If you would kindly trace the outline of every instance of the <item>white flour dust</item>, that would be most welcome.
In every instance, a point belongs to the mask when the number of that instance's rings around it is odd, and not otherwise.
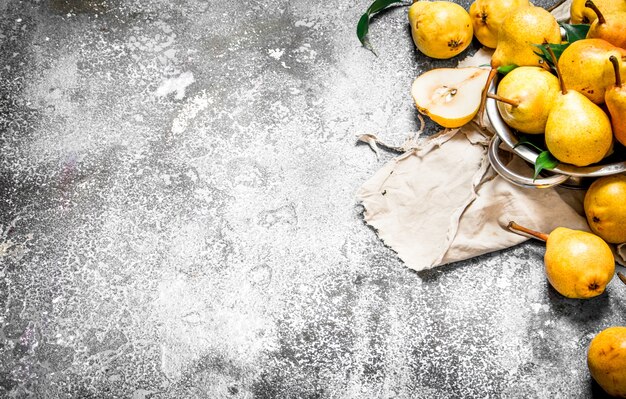
[[[182,73],[177,77],[171,78],[164,81],[161,84],[157,89],[155,94],[159,97],[165,97],[172,93],[176,93],[174,98],[178,100],[182,100],[185,96],[187,87],[194,83],[195,79],[192,72],[187,71]]]

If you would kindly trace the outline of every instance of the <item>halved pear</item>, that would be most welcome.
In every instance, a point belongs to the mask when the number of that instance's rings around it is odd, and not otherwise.
[[[455,128],[460,127],[472,120],[477,113],[481,103],[481,96],[489,74],[489,69],[474,67],[466,67],[464,68],[439,68],[428,71],[416,78],[412,85],[411,93],[419,112],[427,116],[440,125],[447,128]]]

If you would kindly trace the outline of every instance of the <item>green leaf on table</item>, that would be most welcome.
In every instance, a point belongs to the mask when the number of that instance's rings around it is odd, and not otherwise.
[[[501,66],[497,68],[497,72],[501,74],[505,75],[512,71],[514,69],[518,67],[518,66],[514,64],[511,64],[507,65]]]
[[[372,14],[376,13],[384,9],[390,5],[394,3],[402,2],[402,0],[375,0],[370,6],[367,11],[367,13],[371,15]]]
[[[371,51],[376,55],[376,53],[374,49],[368,40],[367,36],[369,29],[369,25],[371,16],[376,13],[381,11],[391,5],[395,3],[401,3],[405,0],[375,0],[368,8],[367,10],[360,18],[357,25],[357,31],[356,29],[357,36],[362,45]]]
[[[566,36],[567,42],[571,43],[581,39],[585,39],[589,30],[590,25],[586,24],[569,24],[561,23],[560,25],[566,32]]]
[[[559,162],[550,152],[546,150],[541,152],[538,156],[535,162],[534,169],[534,173],[533,180],[535,180],[541,171],[545,169],[552,169],[556,167],[559,163]]]
[[[357,36],[363,46],[365,43],[365,36],[367,35],[369,28],[369,15],[366,13],[361,16],[361,17],[358,22],[357,27]]]

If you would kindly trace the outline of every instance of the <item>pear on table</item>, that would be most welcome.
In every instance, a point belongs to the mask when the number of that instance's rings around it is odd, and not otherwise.
[[[419,112],[429,117],[434,121],[444,127],[451,128],[461,127],[470,121],[477,113],[481,100],[481,93],[490,70],[476,67],[468,67],[466,68],[441,68],[431,70],[420,75],[412,84],[411,93]]]
[[[615,11],[606,13],[602,13],[596,4],[592,0],[587,0],[585,5],[596,13],[597,19],[591,24],[588,32],[586,38],[597,38],[605,40],[615,46],[622,48],[626,48],[626,11]],[[626,1],[621,2],[626,3]]]
[[[450,1],[435,1],[421,0],[413,3],[409,9],[408,16],[413,41],[420,52],[432,58],[445,59],[458,55],[470,45],[473,37],[473,28],[469,14],[463,7]]]
[[[558,227],[548,234],[535,231],[519,225],[514,222],[509,222],[509,229],[519,234],[533,237],[546,242],[546,249],[544,260],[546,277],[554,289],[562,295],[569,298],[583,299],[597,296],[603,293],[607,285],[613,278],[615,271],[615,262],[612,250],[604,240],[592,233],[562,227]]]
[[[595,336],[590,343],[587,355],[587,363],[590,373],[593,378],[602,388],[607,393],[613,397],[626,398],[626,326],[613,326],[605,329]]]
[[[615,244],[620,244],[626,242],[626,200],[626,175],[622,174],[616,174],[599,178],[593,182],[585,194],[583,205],[587,221],[592,231],[607,242]]]

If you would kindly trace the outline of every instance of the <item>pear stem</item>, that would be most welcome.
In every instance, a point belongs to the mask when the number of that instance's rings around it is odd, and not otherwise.
[[[605,17],[603,15],[596,5],[594,4],[592,0],[588,0],[584,3],[587,8],[591,8],[596,14],[598,18],[598,25],[601,25],[606,23]]]
[[[481,97],[481,101],[478,112],[479,120],[479,126],[484,127],[483,119],[485,109],[486,99],[488,95],[490,85],[497,73],[497,67],[492,67],[488,76],[487,81],[482,93]]]
[[[516,100],[505,98],[496,94],[491,93],[487,93],[487,97],[510,105],[514,107],[515,107],[519,106],[520,102]]]
[[[619,272],[617,272],[617,274],[620,280],[625,284],[626,284],[626,277],[623,273]]]
[[[554,52],[548,43],[544,44],[544,45],[546,49],[550,55],[554,64],[560,84],[561,88],[561,91],[563,95],[567,94],[567,89],[563,80],[559,65],[558,64],[557,58]]]
[[[616,81],[615,84],[616,87],[620,88],[622,87],[619,60],[613,55],[612,54],[609,58],[613,66]]]
[[[508,225],[508,229],[518,234],[523,233],[522,235],[529,235],[537,239],[545,242],[548,238],[548,234],[542,233],[525,227],[520,225],[513,221],[510,221]]]
[[[560,0],[555,4],[548,8],[547,7],[547,11],[551,12],[553,11],[567,1],[568,0]]]

